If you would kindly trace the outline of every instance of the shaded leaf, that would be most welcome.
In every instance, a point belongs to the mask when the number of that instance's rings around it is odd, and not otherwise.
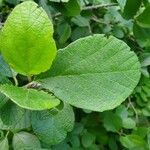
[[[121,121],[123,122],[123,127],[127,129],[132,129],[136,127],[136,123],[133,119],[129,118],[125,118]]]
[[[132,134],[132,135],[121,136],[120,138],[120,142],[121,142],[123,146],[130,149],[131,148],[137,148],[144,147],[145,143],[145,142],[140,136]]]
[[[0,56],[0,74],[2,74],[4,76],[8,77],[12,77],[13,75],[11,70],[9,66],[8,67],[8,63],[7,65],[6,63],[1,55]]]
[[[124,6],[123,17],[126,19],[130,19],[135,15],[136,15],[137,12],[140,6],[142,1],[140,0],[127,0],[126,3],[125,8]]]
[[[1,129],[6,130],[16,131],[24,129],[30,127],[31,123],[30,122],[30,112],[26,110],[19,107],[13,103],[11,102],[7,102],[7,103],[0,111],[1,124],[0,127]]]
[[[91,146],[94,142],[96,137],[92,134],[88,132],[85,132],[82,136],[81,142],[82,140],[82,145],[86,148]]]
[[[134,23],[133,30],[134,35],[136,39],[136,40],[141,47],[150,47],[150,29],[148,28],[144,28],[140,26],[136,23]]]
[[[73,129],[74,121],[74,114],[72,109],[70,105],[65,104],[62,110],[57,110],[55,113],[55,109],[49,110],[32,112],[32,123],[33,131],[36,133],[40,140],[47,144],[52,145],[60,143],[63,139],[64,140],[67,134],[67,132],[69,132]]]
[[[149,18],[150,10],[150,5],[148,6],[147,6],[143,12],[141,12],[143,13],[139,15],[136,19],[138,24],[143,27],[148,28],[150,28],[150,16]]]
[[[109,131],[116,132],[120,129],[121,129],[122,125],[122,121],[120,117],[117,115],[111,112],[105,112],[104,115],[104,119],[103,120],[104,126],[108,132]]]
[[[9,146],[7,137],[3,138],[5,139],[0,140],[0,149],[3,150],[9,150]]]
[[[35,135],[25,132],[21,131],[23,132],[16,133],[14,134],[13,139],[12,146],[13,144],[13,149],[16,150],[31,149],[35,149],[39,150],[41,147],[40,141],[39,140]]]

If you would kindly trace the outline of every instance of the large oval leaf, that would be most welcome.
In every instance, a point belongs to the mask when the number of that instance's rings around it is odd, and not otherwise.
[[[74,121],[74,113],[72,107],[67,104],[64,104],[64,107],[60,110],[58,109],[57,111],[53,109],[51,110],[40,111],[32,112],[31,122],[32,124],[33,130],[37,135],[41,141],[42,141],[46,144],[52,145],[60,143],[63,139],[64,140],[67,134],[67,132],[69,132],[73,129]]]
[[[45,74],[46,79],[39,80],[43,87],[50,90],[52,92],[60,99],[64,101],[77,107],[98,111],[102,111],[114,108],[124,101],[131,93],[138,82],[140,77],[140,65],[137,57],[134,52],[130,51],[130,48],[123,42],[111,36],[107,39],[104,35],[96,35],[83,38],[78,40],[71,44],[67,47],[58,51],[58,54],[51,70]]]
[[[42,8],[38,8],[38,6],[35,2],[27,1],[17,6],[12,12],[5,23],[5,24],[2,30],[1,45],[1,51],[4,58],[9,65],[16,71],[21,74],[30,76],[34,74],[38,74],[45,71],[49,69],[56,54],[56,48],[55,43],[53,39],[53,26],[46,13]]]
[[[58,105],[59,105],[60,102],[56,97],[42,91],[38,91],[33,89],[27,89],[23,87],[18,87],[5,84],[7,85],[1,85],[0,88],[0,92],[7,96],[9,98],[15,103],[21,107],[26,109],[35,110],[40,110],[49,109],[54,107]]]

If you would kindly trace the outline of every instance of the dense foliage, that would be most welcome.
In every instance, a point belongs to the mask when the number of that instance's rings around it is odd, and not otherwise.
[[[122,149],[139,150],[150,150],[150,53],[150,0],[34,0],[39,6],[32,2],[18,4],[25,0],[0,0],[0,37],[0,48],[1,52],[0,59],[0,135],[0,149],[5,150],[12,149],[16,150],[25,149],[29,149],[38,150],[43,149],[62,150],[118,150]],[[35,45],[30,50],[30,45]],[[56,46],[59,50],[56,53]],[[136,54],[140,60],[137,59]]]

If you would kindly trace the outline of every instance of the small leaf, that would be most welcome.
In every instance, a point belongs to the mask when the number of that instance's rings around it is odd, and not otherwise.
[[[0,87],[0,91],[9,98],[15,103],[21,107],[28,109],[35,110],[40,110],[49,109],[54,107],[58,105],[59,105],[60,102],[56,97],[46,93],[42,91],[38,91],[33,89],[27,89],[23,87],[18,87],[10,85],[1,85]]]
[[[139,0],[127,0],[126,3],[125,7],[124,8],[123,17],[126,19],[130,19],[135,15],[136,15],[137,12],[141,5],[141,2],[143,1]]]
[[[50,0],[48,1],[55,2],[68,2],[70,0]]]
[[[86,18],[81,16],[82,15],[79,15],[74,17],[70,20],[73,22],[73,23],[81,27],[88,27],[89,25],[89,19]]]
[[[144,28],[140,26],[136,23],[134,23],[133,30],[134,35],[136,40],[141,47],[150,47],[150,28]]]
[[[65,104],[62,110],[57,110],[55,113],[55,109],[49,110],[32,112],[32,125],[34,133],[36,133],[40,140],[47,144],[53,145],[56,144],[60,143],[63,139],[64,140],[67,134],[67,132],[69,132],[73,129],[74,121],[74,114],[71,106]]]
[[[0,126],[1,129],[6,130],[16,131],[21,130],[27,128],[29,128],[31,126],[30,119],[30,111],[28,111],[19,107],[15,104],[10,101],[0,110],[1,125]]]
[[[41,147],[39,139],[34,135],[31,134],[26,132],[18,132],[20,133],[15,133],[13,137],[13,143],[12,141],[13,147],[14,150],[33,149],[40,149]]]
[[[0,140],[0,149],[3,150],[9,150],[9,146],[7,137],[2,140]]]
[[[150,10],[150,5],[146,7],[142,14],[139,15],[136,19],[138,24],[143,27],[148,28],[150,28],[150,16],[149,18]]]
[[[85,132],[82,137],[82,145],[86,148],[91,146],[94,142],[96,137],[92,134],[88,132]]]
[[[129,148],[129,149],[139,147],[137,148],[142,147],[144,147],[145,143],[145,142],[140,136],[132,134],[132,135],[121,136],[120,139],[120,141],[124,147]]]
[[[60,5],[59,8],[63,14],[70,17],[71,16],[75,16],[80,14],[81,9],[80,4],[78,0],[69,0],[69,2],[68,3],[64,3],[61,7]]]
[[[1,51],[4,58],[7,63],[17,72],[21,74],[30,76],[36,74],[38,74],[45,71],[49,69],[56,54],[56,48],[55,43],[53,39],[53,26],[46,13],[41,7],[39,9],[37,4],[31,1],[27,1],[20,4],[16,6],[6,21],[2,30],[1,47]]]
[[[69,24],[65,22],[60,24],[59,24],[57,28],[57,30],[59,37],[59,43],[63,44],[67,41],[71,34],[71,28]]]
[[[108,132],[109,131],[116,132],[121,129],[122,125],[122,121],[120,117],[117,115],[111,112],[105,112],[104,115],[104,121],[103,119],[104,126]]]
[[[136,127],[136,123],[133,119],[129,118],[126,118],[122,120],[123,124],[123,127],[127,129],[132,129]]]
[[[58,51],[58,54],[55,60],[51,69],[40,77],[46,79],[39,79],[38,82],[40,82],[42,87],[50,91],[61,100],[74,106],[86,109],[97,111],[102,111],[114,108],[119,105],[130,95],[137,84],[139,80],[140,76],[140,64],[137,57],[134,52],[131,52],[128,46],[123,42],[119,40],[112,36],[108,38],[104,37],[104,35],[97,35],[99,34],[87,37],[78,40],[74,42],[65,48]]]

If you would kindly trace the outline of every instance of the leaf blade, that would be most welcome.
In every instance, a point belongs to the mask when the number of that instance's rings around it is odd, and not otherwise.
[[[74,42],[67,47],[58,51],[58,54],[50,71],[44,74],[41,78],[46,78],[38,80],[44,88],[48,89],[56,95],[60,99],[74,106],[81,108],[93,110],[98,111],[102,111],[114,108],[123,102],[131,93],[138,82],[140,77],[140,65],[138,59],[134,53],[130,51],[129,47],[123,42],[111,36],[108,40],[104,35],[96,35],[83,38],[78,40]]]
[[[64,140],[67,134],[68,131],[69,133],[72,129],[74,125],[74,113],[72,107],[67,104],[64,104],[63,108],[57,112],[54,111],[56,110],[49,110],[32,112],[32,114],[31,121],[34,133],[38,136],[40,140],[44,142],[46,144],[53,145],[57,144],[63,140]]]
[[[1,43],[2,41],[1,47],[1,51],[4,58],[7,63],[16,71],[21,74],[30,76],[36,74],[38,74],[45,71],[49,69],[56,54],[56,48],[55,43],[53,39],[53,26],[46,13],[42,8],[38,8],[37,4],[31,1],[26,1],[16,6],[6,21],[2,30]]]
[[[26,109],[35,110],[40,110],[49,109],[58,105],[60,102],[57,98],[53,96],[42,91],[33,90],[33,89],[20,88],[15,86],[9,85],[1,85],[0,87],[0,91],[9,98],[15,103],[21,107]]]

